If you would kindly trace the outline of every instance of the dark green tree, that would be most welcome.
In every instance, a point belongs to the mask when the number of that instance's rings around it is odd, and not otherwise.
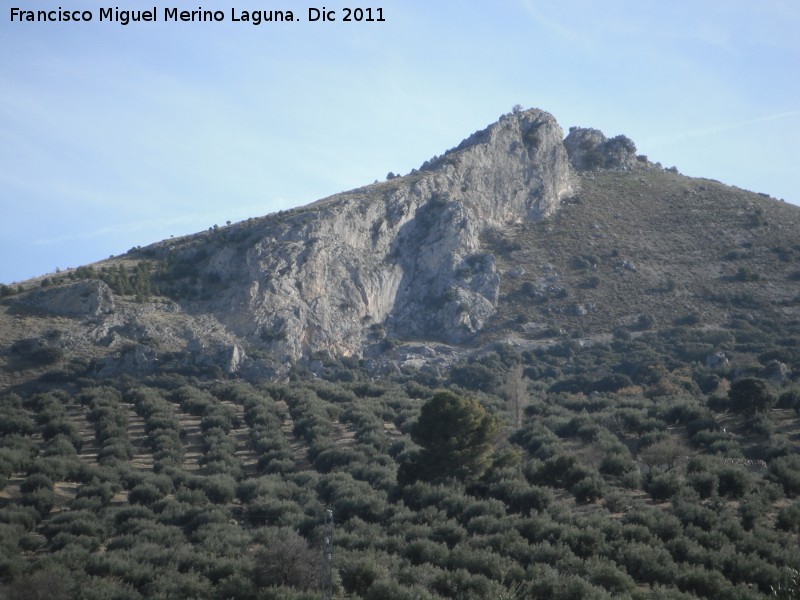
[[[475,400],[463,398],[450,392],[443,391],[437,393],[423,405],[420,417],[411,432],[412,439],[422,447],[422,451],[411,461],[403,465],[399,477],[402,482],[420,479],[432,481],[453,478],[468,480],[480,477],[490,465],[495,435],[498,430],[498,421]]]
[[[776,398],[769,388],[765,381],[757,378],[749,377],[740,380],[731,385],[728,395],[730,409],[747,417],[752,417],[761,412],[765,411],[775,404]]]

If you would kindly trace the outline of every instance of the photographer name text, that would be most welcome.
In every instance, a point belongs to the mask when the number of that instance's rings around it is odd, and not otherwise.
[[[132,10],[115,7],[98,8],[93,10],[73,10],[60,7],[52,10],[30,10],[17,7],[10,7],[10,21],[17,23],[55,23],[74,24],[95,22],[112,23],[124,26],[130,25],[162,22],[167,23],[215,23],[226,22],[256,25],[285,22],[335,23],[379,23],[387,21],[382,7],[342,7],[331,9],[324,7],[309,7],[303,10],[242,10],[232,7],[226,10],[197,8],[193,10],[187,10],[175,7],[154,7]]]

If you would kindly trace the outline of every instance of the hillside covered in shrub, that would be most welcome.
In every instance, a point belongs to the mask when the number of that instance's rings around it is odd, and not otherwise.
[[[776,374],[775,361],[798,368],[800,329],[741,318],[724,331],[699,331],[680,326],[586,347],[570,341],[531,353],[500,346],[445,373],[409,370],[377,380],[355,367],[330,360],[319,378],[298,365],[288,382],[254,384],[165,371],[142,378],[49,380],[46,374],[29,387],[3,394],[0,447],[0,574],[7,598],[97,599],[180,598],[227,599],[318,598],[324,511],[331,507],[335,516],[333,572],[336,598],[796,598],[800,523],[800,457],[797,453],[799,392],[793,381]],[[441,446],[421,447],[418,423],[424,406],[446,389],[451,398],[469,398],[495,422],[483,467],[468,471],[409,469],[424,451],[447,453]],[[719,348],[734,361],[707,366],[697,359]]]

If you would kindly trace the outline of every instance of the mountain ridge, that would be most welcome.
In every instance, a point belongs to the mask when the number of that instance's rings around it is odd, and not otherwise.
[[[167,360],[218,367],[225,373],[273,377],[285,372],[297,360],[310,362],[313,356],[353,357],[383,368],[451,360],[495,340],[558,339],[564,335],[606,340],[615,328],[632,326],[648,302],[661,306],[654,321],[676,320],[674,297],[662,302],[652,289],[692,299],[703,293],[696,281],[689,286],[674,285],[683,275],[658,267],[659,256],[679,256],[681,218],[689,227],[716,211],[721,219],[717,235],[708,234],[704,249],[714,247],[717,255],[704,258],[717,266],[693,278],[723,277],[719,286],[746,288],[759,281],[759,273],[724,270],[747,258],[747,248],[766,230],[784,245],[789,266],[797,250],[772,216],[773,212],[790,229],[800,223],[799,211],[760,196],[709,181],[686,178],[635,155],[635,144],[623,135],[610,139],[596,129],[571,128],[567,138],[551,114],[534,109],[512,112],[411,173],[319,200],[306,206],[135,249],[108,264],[122,265],[122,280],[145,279],[148,291],[133,302],[96,272],[83,278],[80,269],[59,274],[58,284],[17,294],[6,300],[11,314],[60,318],[51,344],[64,350],[83,352],[97,373],[156,369]],[[561,217],[588,203],[594,222],[577,238]],[[610,244],[623,228],[632,241],[646,230],[654,249],[659,239],[668,240],[645,261],[647,244]],[[782,302],[791,302],[791,281],[785,272],[775,291]],[[567,245],[550,236],[549,249],[535,243],[559,223],[559,236],[573,238]],[[653,210],[661,214],[638,231],[628,226]],[[744,253],[734,260],[718,256],[725,244]],[[607,287],[624,289],[625,293],[599,294]],[[658,224],[668,222],[676,230],[659,232]],[[557,260],[543,256],[561,246]],[[649,206],[642,203],[645,193],[657,199]],[[9,348],[20,337],[5,333]],[[691,243],[693,253],[703,254],[704,246]],[[507,308],[526,303],[512,316]],[[684,313],[698,308],[688,301]]]

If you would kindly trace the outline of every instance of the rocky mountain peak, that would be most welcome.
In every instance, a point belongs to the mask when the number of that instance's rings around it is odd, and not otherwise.
[[[246,253],[247,275],[236,280],[247,284],[247,290],[235,292],[237,298],[246,297],[246,309],[217,313],[240,334],[269,341],[270,351],[289,358],[317,350],[359,355],[390,338],[401,340],[420,337],[451,343],[459,343],[480,329],[495,310],[500,282],[493,257],[482,249],[481,236],[491,229],[541,218],[556,211],[562,199],[572,193],[572,176],[562,140],[562,131],[551,115],[537,109],[506,115],[498,122],[468,138],[456,148],[425,164],[418,172],[321,201],[290,214],[285,222],[266,220],[259,241]],[[230,260],[241,264],[242,256],[230,256]]]
[[[572,180],[568,165],[568,158],[563,142],[563,131],[551,114],[536,108],[506,114],[497,122],[471,135],[454,148],[424,164],[421,170],[446,174],[452,181],[459,180],[461,188],[485,187],[477,178],[494,180],[491,185],[499,192],[491,195],[488,202],[478,203],[489,212],[484,216],[499,225],[531,219],[537,219],[556,211],[562,198],[572,193]],[[520,196],[519,191],[523,188],[529,192],[527,197]]]
[[[110,374],[134,368],[139,374],[164,367],[165,362],[219,367],[223,372],[270,376],[284,371],[294,360],[321,356],[365,358],[390,365],[468,352],[511,323],[521,323],[522,336],[558,330],[565,319],[578,330],[592,321],[598,333],[612,319],[626,319],[653,306],[653,297],[639,303],[635,278],[648,278],[646,290],[675,290],[674,275],[659,264],[646,267],[647,254],[636,240],[645,235],[648,249],[659,236],[647,230],[647,214],[660,232],[666,219],[700,207],[698,198],[708,197],[708,211],[746,220],[748,236],[766,220],[754,207],[761,199],[748,196],[741,201],[706,182],[696,186],[635,157],[635,144],[623,135],[609,139],[596,129],[572,128],[566,138],[551,114],[533,109],[511,112],[410,174],[333,196],[299,208],[160,243],[32,285],[6,302],[15,313],[36,315],[50,345],[79,349],[94,359],[95,373]],[[625,294],[613,296],[614,315],[599,316],[604,290],[601,269],[616,288],[630,284]],[[658,197],[665,185],[664,203],[649,202],[632,221],[620,217],[632,208],[621,201],[637,203],[645,190]],[[690,208],[671,207],[677,198],[692,202]],[[716,201],[739,207],[719,212]],[[726,275],[725,283],[739,281],[745,275]],[[563,202],[574,195],[580,181],[581,192],[574,202]],[[718,228],[736,231],[735,222]],[[606,171],[583,176],[582,171]]]

